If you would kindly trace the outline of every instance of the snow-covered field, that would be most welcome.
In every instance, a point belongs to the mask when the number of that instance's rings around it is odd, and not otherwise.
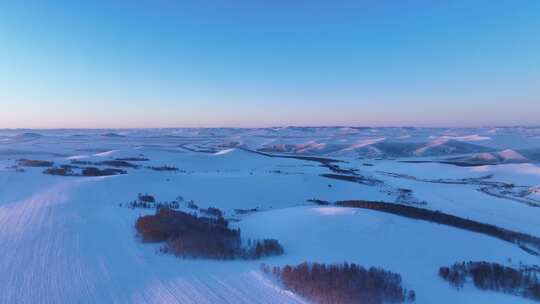
[[[55,130],[0,130],[0,303],[309,303],[260,270],[260,263],[277,266],[304,262],[352,262],[365,266],[379,266],[402,275],[404,287],[416,290],[417,303],[530,303],[525,299],[500,293],[478,290],[469,284],[459,291],[437,276],[439,267],[470,260],[496,262],[507,266],[540,265],[540,259],[514,245],[486,235],[370,210],[320,206],[308,201],[370,200],[392,202],[435,210],[540,237],[540,128],[432,129],[404,128],[290,128],[263,129]],[[278,239],[285,248],[285,255],[254,261],[214,261],[199,259],[183,259],[156,253],[159,245],[140,243],[133,225],[138,216],[153,213],[153,209],[128,209],[124,204],[135,199],[139,193],[151,194],[161,201],[170,201],[180,196],[186,201],[192,200],[201,207],[219,207],[245,237]],[[85,162],[97,164],[106,160],[145,158],[130,162],[139,168],[122,168],[127,174],[99,177],[43,175],[45,168],[21,166],[19,159],[51,161],[57,166]],[[316,160],[290,157],[323,157],[341,161],[337,164],[347,175],[378,182],[366,183],[329,178],[320,175],[336,172]],[[178,171],[156,171],[149,167],[174,166]],[[251,213],[238,210],[257,209]]]

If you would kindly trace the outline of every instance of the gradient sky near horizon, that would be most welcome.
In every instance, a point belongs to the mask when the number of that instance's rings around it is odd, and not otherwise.
[[[370,1],[225,1],[122,0],[84,1],[14,1],[0,1],[0,128],[210,127],[219,126],[255,127],[293,125],[438,126],[540,125],[540,1],[503,0],[405,1],[374,0]]]

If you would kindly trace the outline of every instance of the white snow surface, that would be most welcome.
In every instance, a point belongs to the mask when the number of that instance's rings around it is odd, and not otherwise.
[[[383,172],[405,174],[420,179],[464,179],[492,175],[489,180],[511,183],[530,188],[530,196],[540,196],[540,167],[534,162],[488,166],[461,167],[437,163],[404,163],[398,159],[358,159],[355,154],[339,153],[345,149],[379,149],[375,145],[384,141],[410,143],[427,142],[436,138],[487,143],[510,160],[523,155],[520,149],[538,149],[540,130],[528,128],[444,129],[379,128],[305,128],[289,127],[262,129],[59,130],[0,130],[0,303],[310,303],[282,286],[275,278],[260,271],[261,262],[270,266],[311,262],[338,263],[345,261],[357,263],[365,267],[378,266],[402,275],[404,288],[415,289],[418,303],[533,303],[522,298],[490,291],[481,291],[468,284],[458,291],[437,276],[438,268],[463,261],[482,260],[516,267],[520,264],[538,265],[540,260],[512,244],[487,236],[450,227],[368,210],[313,205],[308,199],[334,201],[352,199],[391,201],[397,200],[396,189],[411,189],[414,197],[427,203],[419,207],[437,210],[533,235],[540,236],[540,208],[483,193],[474,185],[429,183],[417,180],[391,177]],[[226,217],[235,219],[232,225],[241,229],[244,238],[277,238],[285,249],[285,255],[254,261],[213,261],[201,259],[183,259],[157,253],[160,244],[142,244],[135,235],[134,223],[138,216],[150,213],[154,210],[132,209],[119,206],[146,192],[162,201],[174,200],[177,196],[194,201],[201,207],[215,206],[223,210]],[[54,161],[56,166],[78,160],[95,162],[141,156],[149,161],[134,161],[140,168],[126,168],[127,174],[107,177],[66,177],[45,175],[42,168],[23,167],[16,171],[17,159],[24,158]],[[286,144],[304,148],[317,155],[339,159],[341,168],[358,170],[358,175],[378,179],[381,184],[369,185],[325,178],[319,174],[331,172],[317,162],[298,159],[271,157],[249,152],[269,145]],[[148,166],[175,166],[181,170],[176,172],[152,171]],[[234,209],[259,209],[259,211],[239,216]]]

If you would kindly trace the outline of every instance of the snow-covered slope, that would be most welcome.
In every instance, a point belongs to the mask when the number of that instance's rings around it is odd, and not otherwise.
[[[477,290],[471,284],[458,291],[437,277],[438,268],[466,260],[483,260],[514,266],[521,264],[538,265],[538,258],[512,244],[484,235],[440,225],[373,211],[314,205],[319,202],[355,199],[395,202],[443,212],[540,237],[540,209],[533,204],[540,199],[540,167],[528,162],[540,146],[540,130],[516,128],[470,129],[371,128],[336,127],[332,128],[288,127],[259,129],[61,130],[0,130],[0,303],[308,303],[260,270],[260,263],[275,265],[294,264],[305,261],[332,263],[347,261],[367,266],[380,266],[402,275],[404,287],[416,290],[418,303],[531,303],[524,299],[499,293]],[[126,208],[123,204],[136,198],[138,193],[149,193],[161,201],[170,201],[180,196],[204,208],[212,206],[220,208],[246,238],[277,238],[285,247],[285,255],[257,261],[215,261],[179,258],[157,253],[159,245],[139,243],[133,226],[137,217],[154,210]],[[106,177],[54,176],[43,174],[45,167],[26,167],[19,164],[21,158],[50,161],[56,166],[69,165],[85,166],[84,161],[105,169],[101,162],[127,158],[135,167],[124,167],[126,174]],[[461,157],[480,162],[497,161],[496,165],[462,167],[430,161],[445,159],[458,152]],[[322,156],[335,160],[331,166],[317,158],[293,158],[289,156]],[[269,156],[255,152],[260,149],[274,153]],[[177,168],[173,171],[160,171],[155,168]]]
[[[504,162],[522,162],[527,161],[525,157],[519,153],[515,151],[510,149],[507,149],[496,153],[497,156]]]
[[[280,239],[288,250],[288,254],[271,261],[277,264],[294,264],[306,261],[318,261],[328,263],[353,262],[368,266],[378,266],[401,273],[405,287],[416,291],[418,303],[527,303],[531,302],[511,296],[477,290],[469,286],[458,292],[437,276],[438,267],[465,260],[483,260],[506,264],[509,258],[517,263],[522,262],[526,264],[537,263],[537,258],[529,255],[516,248],[501,241],[453,228],[398,217],[369,210],[329,207],[298,207],[255,214],[240,223],[240,227],[254,237],[268,235]]]
[[[506,149],[501,151],[488,153],[488,152],[474,154],[460,157],[450,158],[448,160],[457,164],[468,165],[493,165],[497,164],[520,163],[525,163],[530,161],[527,158],[518,152],[514,150],[510,149]]]

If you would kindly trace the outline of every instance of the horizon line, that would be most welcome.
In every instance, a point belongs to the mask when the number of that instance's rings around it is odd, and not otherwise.
[[[366,125],[362,126],[342,125],[293,125],[279,126],[257,127],[236,127],[232,126],[214,127],[98,127],[94,128],[88,127],[70,127],[48,128],[38,128],[20,127],[10,128],[0,127],[0,130],[7,130],[11,131],[20,130],[42,130],[46,131],[63,130],[136,130],[181,129],[263,129],[286,128],[351,128],[364,129],[403,128],[426,129],[464,129],[487,128],[540,128],[540,124],[536,125],[495,125],[473,126],[413,126],[409,125],[395,126],[370,126]]]

